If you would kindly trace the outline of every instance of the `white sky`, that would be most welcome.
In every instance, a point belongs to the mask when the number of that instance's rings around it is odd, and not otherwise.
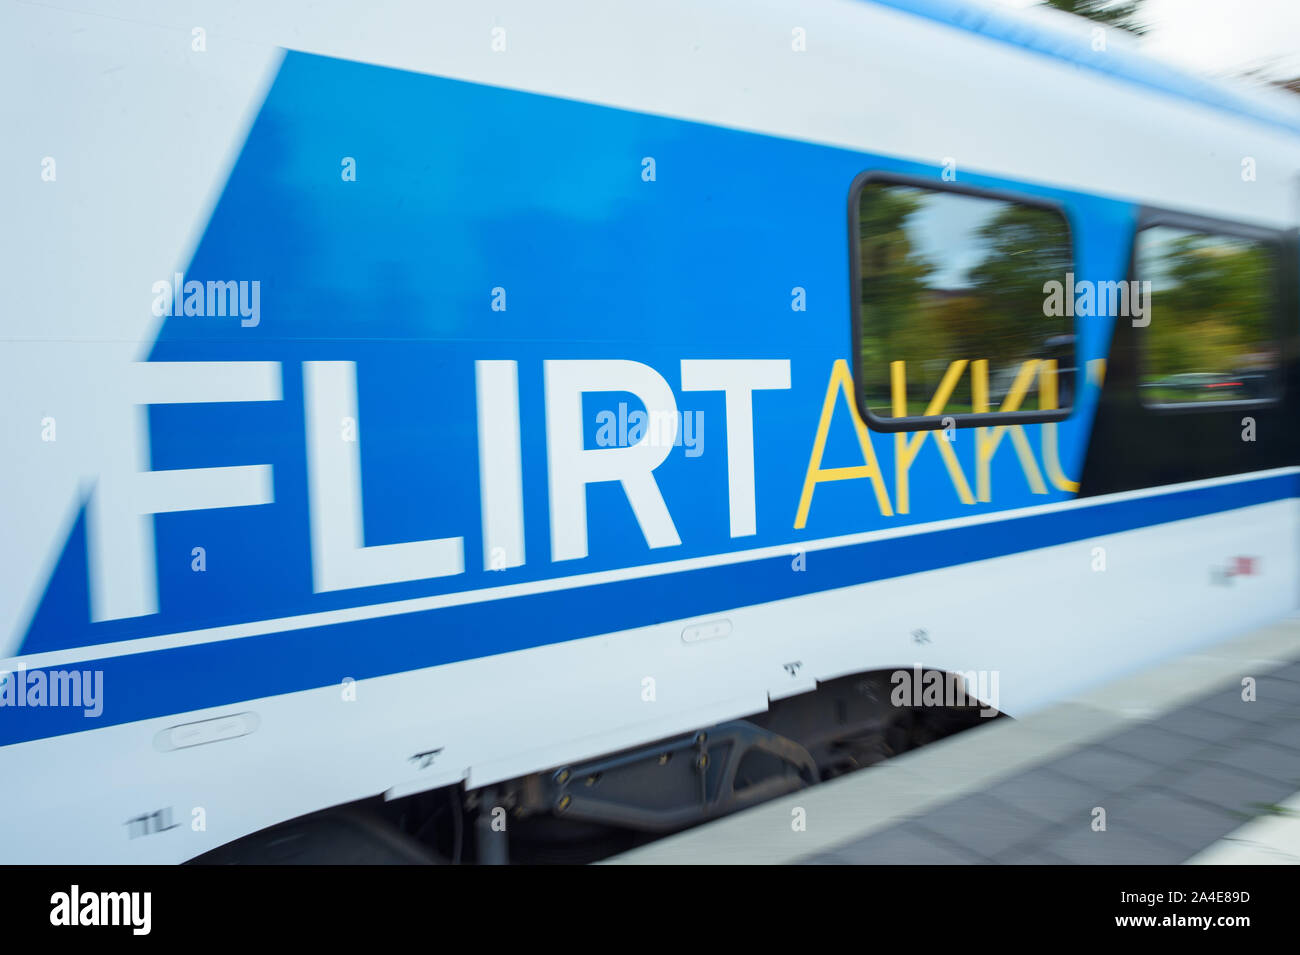
[[[1261,67],[1273,78],[1294,78],[1300,76],[1300,0],[1145,0],[1140,15],[1151,27],[1141,44],[1152,55],[1205,74],[1226,75],[1243,73]],[[1034,6],[1039,0],[999,0],[1004,4],[1016,7]]]

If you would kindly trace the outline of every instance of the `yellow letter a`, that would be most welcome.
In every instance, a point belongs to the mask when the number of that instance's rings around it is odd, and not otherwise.
[[[820,419],[794,525],[794,529],[802,529],[806,523],[815,485],[822,482],[867,478],[871,479],[881,515],[892,516],[893,512],[866,426],[859,414],[853,392],[852,381],[847,362],[840,358],[834,364],[824,401]],[[845,395],[852,415],[859,444],[866,464],[860,466],[824,469],[820,467],[835,406],[840,392]]]

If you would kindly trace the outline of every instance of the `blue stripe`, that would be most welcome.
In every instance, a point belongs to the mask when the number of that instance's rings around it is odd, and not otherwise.
[[[103,670],[104,709],[100,718],[86,718],[79,708],[0,708],[0,746],[340,683],[344,677],[363,679],[587,637],[912,574],[1299,496],[1300,475],[1286,474],[1074,508],[847,546],[808,554],[805,572],[793,572],[787,556],[567,590],[85,662],[73,665],[76,670]]]
[[[876,4],[896,9],[1094,70],[1137,85],[1246,117],[1295,133],[1300,133],[1300,111],[1293,112],[1263,101],[1252,99],[1220,84],[1185,72],[1120,46],[1114,46],[1104,51],[1093,50],[1089,39],[1027,20],[1013,13],[969,5],[961,0],[870,0]]]

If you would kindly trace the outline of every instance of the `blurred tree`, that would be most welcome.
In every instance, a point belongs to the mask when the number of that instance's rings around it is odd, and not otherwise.
[[[1164,288],[1154,296],[1153,333],[1149,336],[1147,378],[1153,381],[1178,373],[1231,373],[1260,360],[1273,346],[1270,254],[1265,247],[1251,242],[1198,234],[1186,234],[1172,241],[1163,255],[1162,269],[1167,278]]]
[[[1064,282],[1073,262],[1067,224],[1059,214],[1038,207],[934,192],[893,184],[871,183],[863,189],[860,209],[861,323],[860,336],[860,378],[868,406],[882,415],[890,415],[892,389],[890,363],[904,361],[910,414],[921,414],[952,361],[988,359],[996,376],[1015,371],[1024,359],[1044,357],[1047,340],[1071,333],[1071,319],[1044,315],[1044,283],[1049,280]],[[947,231],[970,215],[970,203],[989,203],[988,218],[970,235]],[[954,410],[970,410],[970,375],[963,375],[948,404]],[[926,254],[939,255],[943,261],[928,262]],[[971,260],[974,266],[953,268]]]
[[[913,249],[906,220],[924,204],[924,193],[920,190],[883,183],[869,183],[861,191],[860,206],[861,327],[860,331],[862,383],[871,406],[888,405],[890,361],[906,357],[903,348],[905,338],[915,340],[928,281],[935,268]]]
[[[1044,314],[1044,283],[1050,280],[1066,283],[1066,273],[1072,269],[1071,245],[1065,220],[1057,213],[1028,205],[1010,204],[980,228],[978,235],[984,247],[984,259],[969,272],[971,281],[980,294],[984,327],[980,331],[980,357],[986,357],[997,367],[1042,355],[1045,339],[1072,332],[1072,320],[1066,316],[1049,317]]]
[[[1045,4],[1054,8],[1089,19],[1102,24],[1124,30],[1138,36],[1144,35],[1150,27],[1138,17],[1144,0],[1044,0]]]

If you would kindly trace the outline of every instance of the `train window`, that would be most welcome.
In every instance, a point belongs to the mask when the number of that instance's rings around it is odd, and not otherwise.
[[[1280,351],[1276,318],[1276,252],[1266,240],[1156,224],[1138,232],[1135,254],[1136,278],[1150,282],[1150,323],[1142,329],[1140,392],[1144,403],[1155,407],[1269,400],[1278,395]]]
[[[1054,281],[1060,289],[1074,278],[1071,236],[1064,215],[1055,207],[992,194],[872,175],[858,182],[853,200],[855,293],[854,358],[860,410],[870,427],[884,431],[932,430],[945,427],[1060,420],[1068,414],[1073,398],[1075,345],[1072,310],[1052,307],[1047,289]]]

